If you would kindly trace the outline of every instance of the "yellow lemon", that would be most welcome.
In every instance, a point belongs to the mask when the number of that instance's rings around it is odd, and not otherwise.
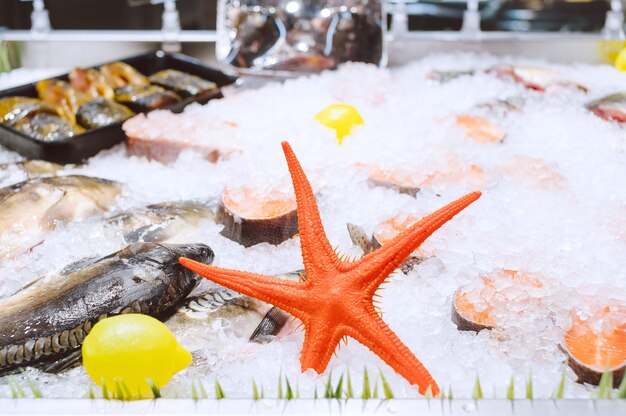
[[[82,348],[83,363],[87,372],[93,381],[99,385],[105,384],[107,390],[113,392],[122,390],[126,395],[135,398],[144,398],[153,396],[148,379],[159,387],[164,386],[174,374],[186,368],[192,361],[191,354],[180,345],[167,327],[156,319],[146,315],[136,314],[124,314],[99,321],[92,329],[84,341]]]
[[[363,125],[364,121],[356,108],[348,104],[332,104],[327,107],[315,115],[315,119],[323,125],[333,129],[336,131],[336,136],[340,145],[342,142],[344,137],[350,134],[351,130],[354,125]]]
[[[626,47],[626,43],[622,40],[603,40],[599,42],[600,48],[600,52],[605,61],[609,63],[615,63],[617,57],[622,50]]]
[[[614,64],[616,68],[620,71],[626,71],[626,48],[625,48],[621,50],[616,59]]]

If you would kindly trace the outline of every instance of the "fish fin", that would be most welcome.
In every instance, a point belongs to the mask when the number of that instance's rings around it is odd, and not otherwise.
[[[49,373],[59,373],[68,370],[77,366],[82,362],[82,352],[80,348],[67,355],[53,362],[49,363],[45,363],[38,367],[43,371]]]
[[[60,195],[56,201],[50,207],[46,212],[42,219],[40,223],[45,229],[50,230],[54,230],[58,222],[67,222],[70,216],[69,216],[67,211],[68,209],[67,205],[62,204],[62,203],[67,195],[67,191],[63,189],[57,189],[60,191]]]
[[[371,239],[367,235],[364,229],[360,226],[354,224],[348,223],[347,227],[350,238],[354,245],[358,247],[366,254],[370,252],[372,248]]]
[[[254,342],[263,343],[267,342],[267,337],[277,335],[287,322],[289,318],[289,314],[276,307],[272,307],[265,315],[259,324],[253,332],[249,339],[250,342]]]

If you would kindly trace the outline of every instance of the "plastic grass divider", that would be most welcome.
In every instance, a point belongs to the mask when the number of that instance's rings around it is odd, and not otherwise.
[[[472,399],[476,400],[479,399],[483,399],[484,397],[480,380],[479,376],[477,374],[474,387],[472,395]]]
[[[119,400],[124,400],[125,396],[125,392],[123,391],[121,383],[119,379],[116,379],[115,382],[115,386],[114,399]]]
[[[146,382],[149,386],[153,394],[154,398],[155,399],[162,398],[161,393],[159,388],[156,384],[151,378],[146,378]],[[194,396],[195,384],[196,383],[192,381],[192,397]]]
[[[43,398],[43,396],[40,390],[34,382],[29,376],[23,368],[20,368],[20,371],[23,375],[32,393],[34,398]]]
[[[374,383],[374,387],[372,395],[372,398],[377,399],[378,399],[378,377],[377,377]]]
[[[120,400],[132,400],[132,395],[127,385],[124,381],[120,379],[115,379],[116,390],[114,396],[115,399]],[[156,389],[156,384],[155,386],[153,381],[152,383]],[[148,382],[149,386],[151,384]],[[160,391],[159,396],[160,398]],[[154,395],[154,389],[153,392]],[[152,386],[151,387],[152,390]]]
[[[553,394],[553,398],[556,399],[563,399],[565,394],[566,371],[566,367],[564,367],[562,372],[560,381],[555,392]]]
[[[19,385],[13,377],[9,377],[8,379],[11,390],[12,397],[13,399],[22,398],[26,398],[26,395],[23,389]]]
[[[192,400],[196,401],[200,399],[199,398],[198,392],[196,388],[196,384],[195,381],[192,381],[191,384],[191,392]]]
[[[278,400],[283,399],[283,394],[282,379],[282,375],[283,374],[279,373],[278,384]]]
[[[626,399],[626,373],[625,373],[619,386],[617,394],[617,398],[622,399]]]
[[[597,399],[611,399],[613,386],[613,374],[607,367],[602,374],[599,382]]]
[[[258,400],[261,398],[260,395],[257,385],[255,380],[253,380],[253,400],[257,401]]]
[[[514,376],[511,376],[510,382],[508,387],[507,390],[506,398],[509,400],[514,400],[515,398],[515,387]]]
[[[225,398],[226,397],[223,389],[219,382],[220,381],[216,379],[215,384],[215,395],[217,400],[220,400]]]
[[[331,370],[324,383],[323,399],[350,399],[355,397],[349,369],[345,371],[334,385]],[[597,388],[591,395],[591,399],[626,399],[626,375],[622,379],[618,387],[614,387],[613,373],[607,368],[602,374]],[[382,398],[388,400],[395,398],[392,389],[381,369],[372,386],[369,381],[369,374],[364,367],[361,400],[378,399],[379,395],[378,379],[380,378]],[[107,385],[103,379],[101,385],[103,399],[124,401],[132,400],[133,396],[127,384],[121,379],[115,379],[112,385]],[[278,399],[291,400],[300,398],[299,379],[295,380],[295,385],[285,376],[280,375],[278,381]],[[191,381],[190,398],[195,401],[209,398],[202,382],[198,378]],[[564,367],[559,382],[551,396],[551,400],[561,400],[565,398],[565,392],[567,385],[567,367]],[[12,375],[6,378],[13,399],[30,397]],[[32,394],[32,398],[44,398],[37,384],[22,370],[23,377],[19,381],[27,384]],[[442,391],[434,398],[431,389],[430,385],[424,394],[424,399],[431,399],[436,398],[454,400],[453,386],[449,384],[446,396]],[[484,399],[484,392],[479,375],[477,375],[471,397],[473,400]],[[264,398],[263,384],[259,385],[252,379],[252,399],[256,401]],[[532,372],[529,372],[525,388],[525,399],[530,400],[534,399]],[[515,401],[515,378],[513,374],[506,389],[506,400]],[[161,391],[152,379],[147,378],[146,382],[149,386],[155,399],[162,398]],[[226,398],[226,394],[217,378],[214,385],[215,389],[215,399],[220,400]],[[89,385],[85,397],[92,399],[96,399],[93,386]],[[313,399],[320,398],[318,391],[319,386],[315,384]],[[496,388],[494,384],[493,399],[497,398]],[[0,391],[0,398],[6,397]],[[612,393],[615,388],[617,393]]]
[[[109,400],[110,398],[109,394],[108,389],[104,380],[102,377],[101,382],[102,396],[104,399]]]
[[[369,379],[367,371],[367,370],[366,366],[364,369],[363,380],[363,389],[362,393],[361,398],[366,400],[371,398]]]
[[[291,400],[294,398],[294,394],[291,385],[287,376],[285,376],[286,389],[286,393],[285,397],[287,400]]]
[[[351,399],[354,398],[353,390],[351,380],[350,373],[348,369],[346,373],[347,374],[346,381],[346,397],[347,399]]]
[[[533,370],[529,371],[529,375],[526,384],[526,396],[525,394],[526,399],[531,400],[533,399],[533,388],[532,375],[532,371]]]
[[[343,381],[343,375],[342,373],[338,382],[337,386],[333,395],[333,398],[340,399],[341,399],[342,395]]]
[[[393,393],[390,386],[384,376],[383,372],[380,369],[379,371],[385,399],[393,399],[394,397]]]
[[[208,399],[209,397],[209,393],[207,393],[205,387],[204,389],[204,384],[202,384],[202,381],[198,380],[198,390],[200,390],[200,398],[203,399]]]
[[[332,370],[329,374],[325,385],[324,398],[327,399],[333,398],[332,383]]]

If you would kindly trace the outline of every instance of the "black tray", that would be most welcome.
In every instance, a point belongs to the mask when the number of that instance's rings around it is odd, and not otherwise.
[[[89,130],[81,134],[65,139],[53,142],[44,142],[33,138],[0,124],[0,145],[15,151],[30,159],[39,159],[63,164],[78,163],[96,154],[100,151],[112,147],[125,139],[125,135],[121,127],[121,123],[116,123],[108,126]],[[182,54],[171,54],[160,51],[156,51],[120,60],[137,69],[141,73],[147,76],[164,69],[173,69],[195,75],[215,83],[220,87],[234,83],[237,79],[218,70],[207,67],[198,60]],[[203,104],[214,98],[222,98],[221,89],[217,89],[189,97],[169,106],[160,107],[175,112],[181,112],[185,106],[193,102]],[[15,96],[37,97],[36,82],[29,84],[0,91],[0,98]],[[68,81],[68,74],[53,78]]]

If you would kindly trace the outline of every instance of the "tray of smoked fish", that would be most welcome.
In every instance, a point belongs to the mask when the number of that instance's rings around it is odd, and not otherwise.
[[[144,113],[156,109],[167,109],[174,112],[181,112],[185,106],[193,102],[203,104],[214,98],[222,98],[221,87],[234,83],[236,78],[204,65],[200,61],[182,54],[172,54],[156,51],[86,69],[76,68],[70,73],[58,77],[0,91],[0,144],[30,159],[39,159],[64,164],[80,162],[123,141],[125,136],[121,126],[124,121],[138,113]]]

